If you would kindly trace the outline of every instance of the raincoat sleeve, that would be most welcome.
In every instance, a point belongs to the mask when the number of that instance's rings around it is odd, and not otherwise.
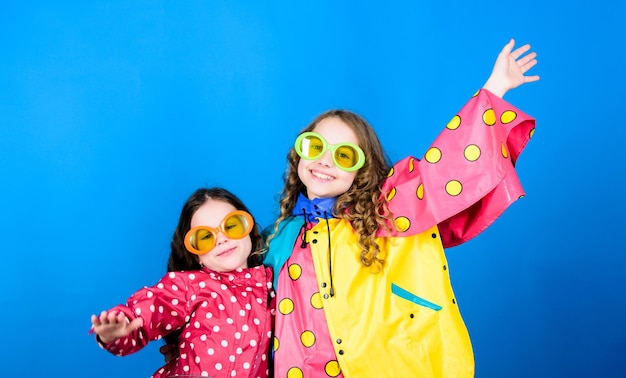
[[[99,345],[114,355],[123,356],[136,352],[145,346],[149,341],[157,340],[185,325],[185,318],[188,314],[187,301],[186,295],[191,295],[187,289],[187,280],[183,279],[183,273],[177,272],[172,272],[165,276],[153,287],[145,287],[134,294],[129,298],[126,305],[118,305],[108,311],[116,311],[124,313],[130,321],[139,317],[143,318],[143,326],[123,338],[119,338],[108,344],[104,344],[98,340]]]
[[[455,246],[473,238],[485,229],[511,204],[524,194],[514,167],[518,157],[533,134],[536,120],[485,89],[480,89],[450,121],[421,159],[408,157],[395,164],[383,186],[383,194],[389,201],[389,208],[392,214],[391,234],[401,236],[418,234],[437,224],[445,247]],[[389,231],[382,230],[378,233],[382,236]]]

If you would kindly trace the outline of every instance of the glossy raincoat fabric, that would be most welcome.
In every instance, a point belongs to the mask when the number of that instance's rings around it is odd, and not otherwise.
[[[153,377],[168,377],[177,375],[188,375],[218,377],[267,377],[270,347],[272,318],[271,312],[272,272],[270,268],[259,266],[225,273],[214,272],[204,268],[198,271],[170,272],[154,286],[141,289],[130,297],[126,305],[119,305],[110,310],[123,312],[130,320],[139,317],[143,318],[143,326],[125,338],[120,338],[109,344],[99,344],[114,355],[128,355],[141,349],[150,341],[157,340],[177,329],[183,329],[179,339],[179,357],[155,372]]]
[[[315,215],[328,204],[314,200],[302,209],[294,209],[294,215],[281,222],[278,232],[271,240],[266,262],[277,272],[277,312],[274,343],[275,377],[473,377],[474,363],[470,340],[454,296],[443,246],[457,245],[475,236],[487,227],[512,203],[524,194],[513,166],[534,131],[535,120],[505,101],[482,89],[452,119],[421,160],[409,156],[394,166],[383,186],[383,194],[389,200],[392,217],[389,231],[381,229],[377,236],[385,263],[379,271],[362,266],[355,232],[347,221]],[[298,214],[307,212],[306,219]]]

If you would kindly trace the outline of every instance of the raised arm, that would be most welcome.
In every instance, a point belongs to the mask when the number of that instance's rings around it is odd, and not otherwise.
[[[540,77],[537,75],[525,75],[525,73],[537,64],[536,56],[536,52],[527,53],[530,49],[529,43],[513,50],[515,42],[512,38],[502,49],[497,58],[490,76],[484,85],[483,88],[502,98],[508,90],[513,89],[523,84],[538,81]]]

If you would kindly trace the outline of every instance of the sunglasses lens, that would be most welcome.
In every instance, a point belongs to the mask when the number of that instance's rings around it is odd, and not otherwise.
[[[359,161],[359,155],[358,151],[351,146],[345,146],[338,146],[335,151],[334,155],[334,159],[337,164],[343,168],[347,168],[347,169],[355,167]]]
[[[314,159],[320,156],[324,148],[324,142],[319,138],[315,136],[311,135],[304,138],[302,138],[298,146],[299,151],[301,156],[306,159]]]
[[[224,231],[229,238],[239,239],[249,234],[251,227],[250,221],[244,215],[240,214],[234,214],[226,219],[223,225]]]
[[[200,228],[193,231],[188,234],[188,242],[194,249],[205,253],[212,249],[215,245],[215,237],[214,233],[209,230]]]

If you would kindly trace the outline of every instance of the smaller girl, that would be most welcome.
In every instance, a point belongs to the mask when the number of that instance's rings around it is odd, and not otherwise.
[[[127,303],[91,316],[92,329],[100,346],[115,355],[124,356],[138,351],[149,342],[167,336],[169,340],[176,339],[181,354],[153,373],[153,377],[199,376],[216,377],[268,377],[268,354],[271,335],[272,270],[261,265],[262,240],[258,228],[244,203],[230,192],[220,188],[198,189],[187,201],[181,212],[179,222],[172,239],[167,273],[155,286],[143,288],[131,296]]]

